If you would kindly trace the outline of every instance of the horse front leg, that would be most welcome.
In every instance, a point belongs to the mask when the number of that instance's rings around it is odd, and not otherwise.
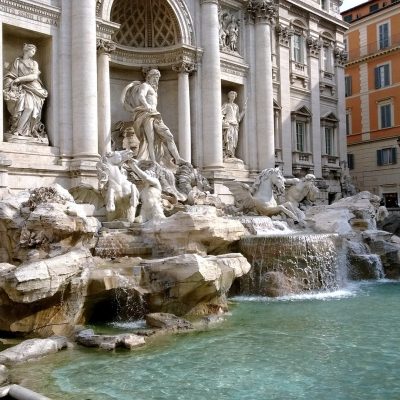
[[[296,222],[298,222],[298,216],[293,213],[292,211],[288,210],[285,206],[281,205],[277,206],[278,209],[279,207],[280,212],[284,213],[286,216],[292,219]]]
[[[139,202],[139,192],[136,186],[132,184],[131,188],[130,201],[130,206],[127,211],[127,218],[128,222],[132,224],[135,220],[137,207]]]

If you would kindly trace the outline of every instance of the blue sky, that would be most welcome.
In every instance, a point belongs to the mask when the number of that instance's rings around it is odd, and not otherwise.
[[[368,0],[343,0],[343,3],[340,9],[341,12],[351,8],[359,4],[366,2]]]

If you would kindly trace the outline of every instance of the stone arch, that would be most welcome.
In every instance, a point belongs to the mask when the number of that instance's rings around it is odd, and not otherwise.
[[[176,27],[179,40],[179,44],[188,45],[195,45],[194,25],[188,9],[183,0],[158,0],[164,3],[166,7],[170,9],[176,24]],[[101,0],[96,14],[102,19],[106,21],[111,21],[111,14],[114,5],[120,2],[129,5],[133,0]],[[142,4],[144,0],[136,0]]]

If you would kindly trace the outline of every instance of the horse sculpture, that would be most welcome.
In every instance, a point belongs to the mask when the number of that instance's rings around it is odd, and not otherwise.
[[[255,212],[264,216],[271,216],[279,214],[283,214],[295,221],[299,220],[298,219],[290,203],[286,203],[278,205],[274,197],[274,187],[278,194],[284,193],[285,185],[285,180],[279,168],[269,168],[262,171],[257,177],[252,187],[244,183],[236,181],[228,181],[223,184],[228,187],[235,198],[235,202],[238,206],[237,210],[245,213],[250,212]]]
[[[99,179],[99,188],[101,192],[105,191],[106,209],[108,213],[108,220],[112,220],[120,218],[126,218],[128,222],[133,223],[135,219],[136,209],[139,202],[139,192],[135,185],[128,180],[126,172],[122,167],[123,164],[133,158],[133,152],[130,150],[124,150],[106,153],[96,165]]]

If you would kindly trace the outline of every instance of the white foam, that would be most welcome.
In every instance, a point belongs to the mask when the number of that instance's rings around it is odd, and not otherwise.
[[[112,322],[108,325],[110,325],[116,328],[129,329],[141,329],[146,327],[146,321],[144,320],[136,320],[134,321],[124,321]]]

